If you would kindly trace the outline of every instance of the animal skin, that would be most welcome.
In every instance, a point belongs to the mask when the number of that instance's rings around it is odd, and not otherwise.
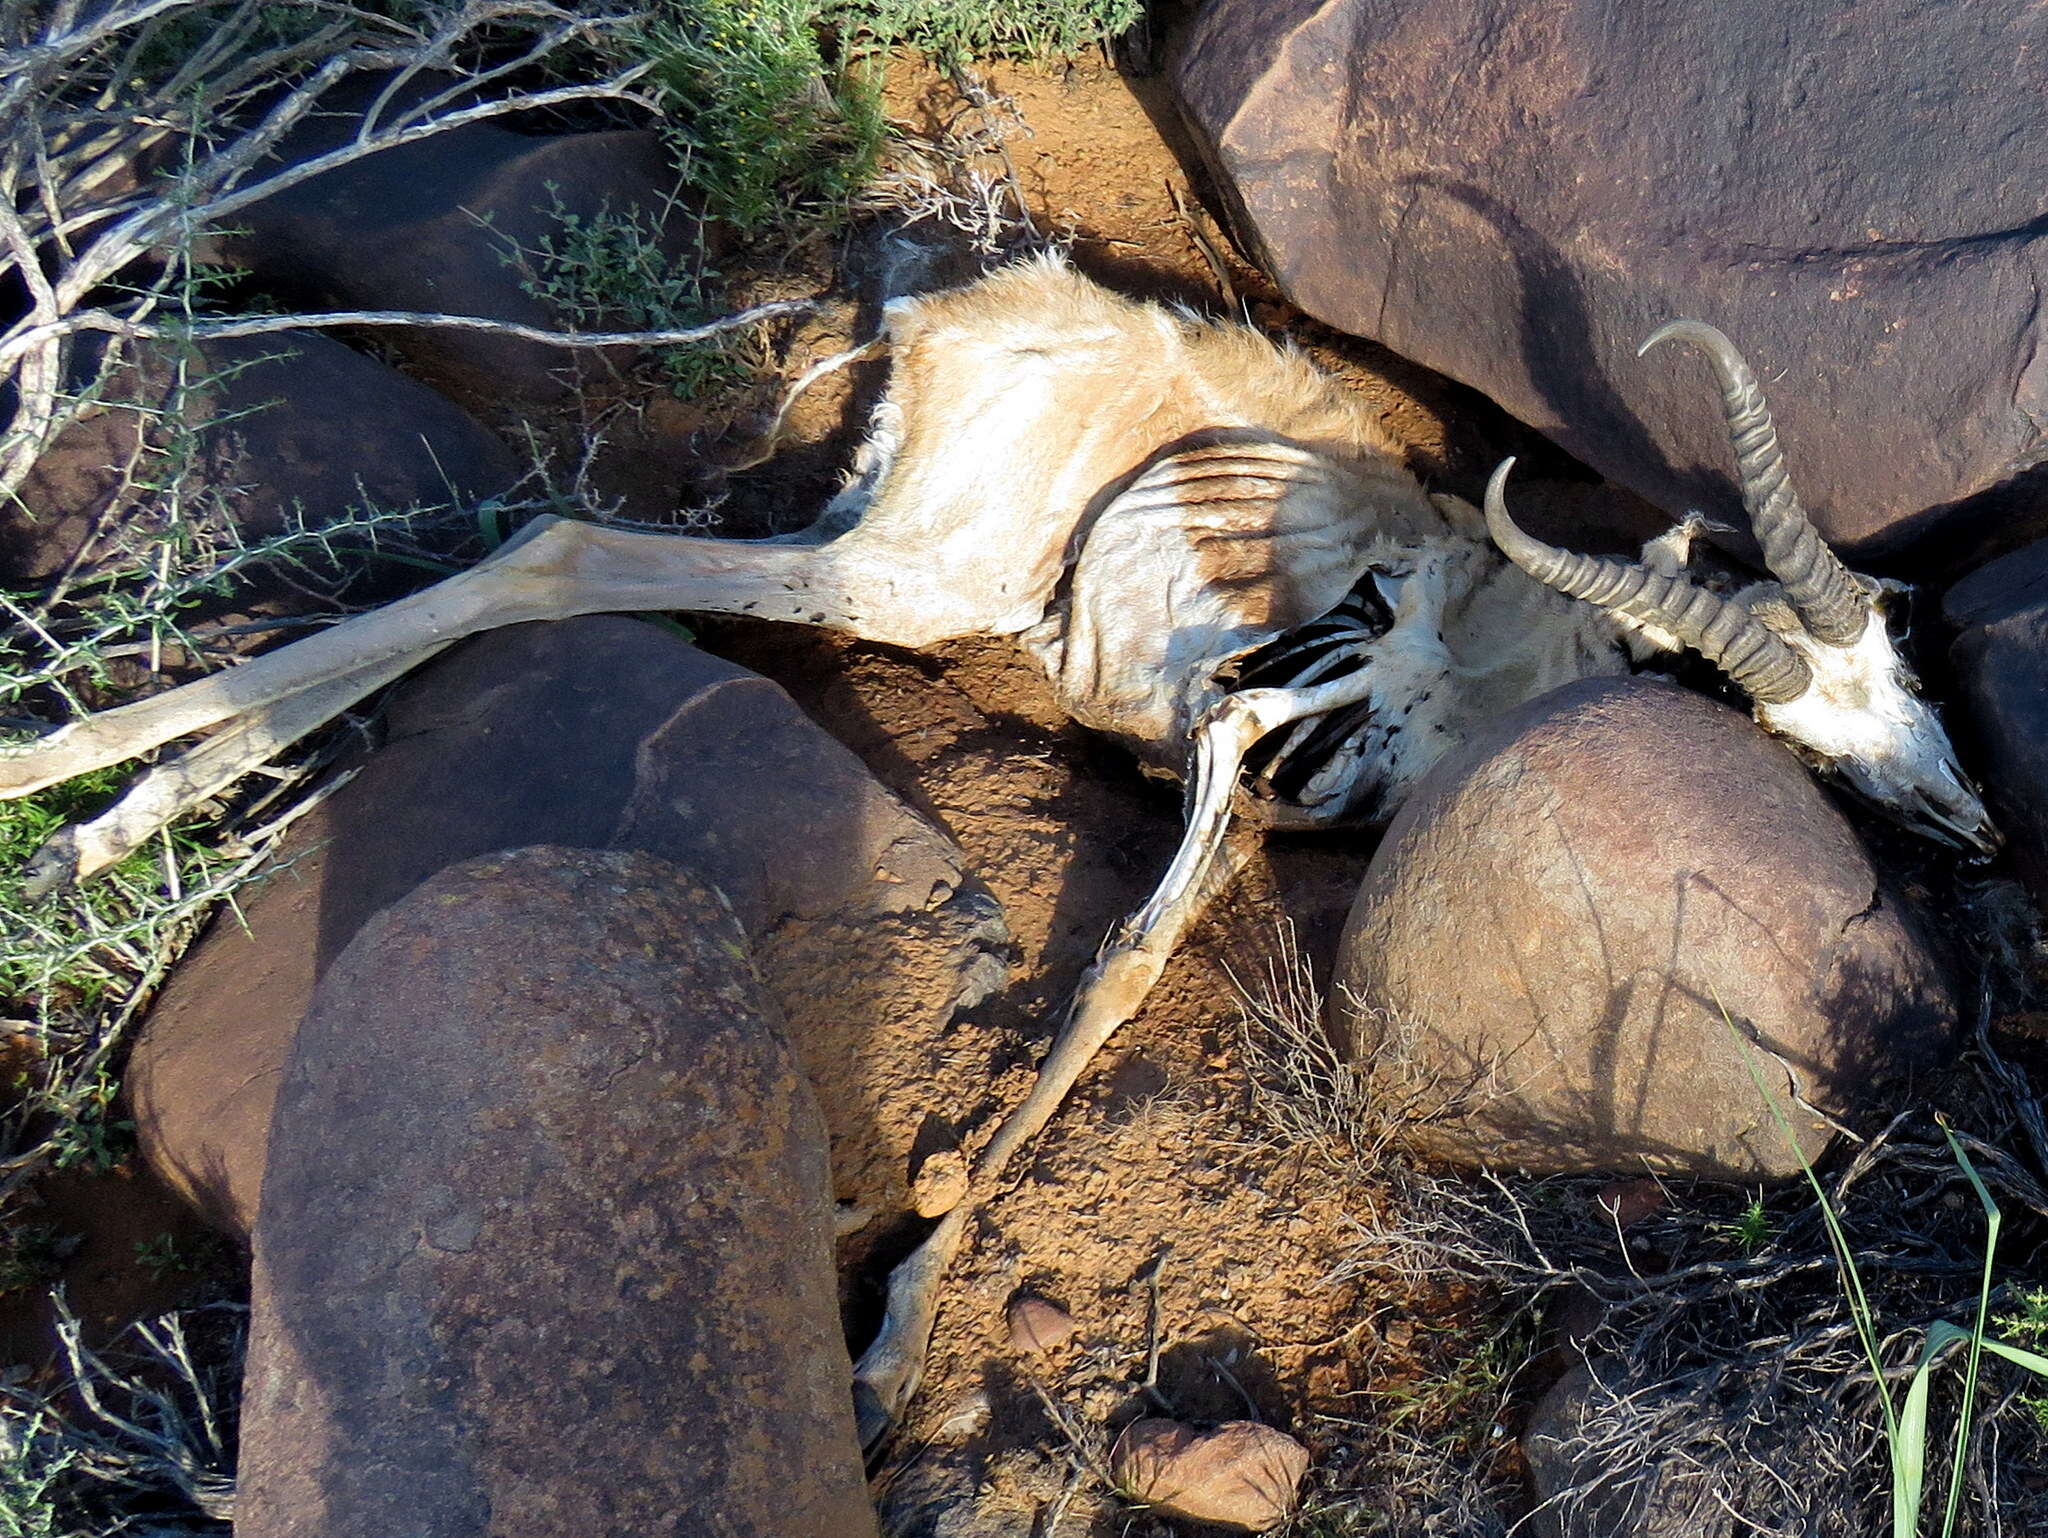
[[[1698,649],[1752,695],[1758,720],[1891,813],[1942,839],[1988,854],[1996,833],[1886,631],[1877,587],[1843,569],[1797,509],[1761,393],[1726,338],[1693,321],[1662,330],[1705,350],[1720,380],[1749,513],[1776,579],[1725,599],[1683,574],[1697,519],[1650,543],[1640,564],[1572,556],[1527,537],[1508,517],[1503,464],[1481,514],[1456,498],[1424,494],[1373,414],[1300,356],[1246,327],[1116,296],[1048,256],[1009,266],[965,288],[893,301],[880,339],[833,362],[887,348],[892,376],[846,486],[805,534],[756,542],[662,535],[544,517],[475,570],[213,677],[83,720],[0,754],[0,795],[17,796],[215,726],[214,738],[146,774],[112,811],[53,840],[35,863],[43,881],[74,879],[114,860],[174,815],[456,639],[501,625],[612,610],[702,611],[814,624],[915,650],[961,635],[1012,635],[1044,671],[1069,714],[1188,782],[1185,837],[1158,889],[1105,943],[1030,1094],[982,1150],[966,1197],[891,1278],[888,1320],[856,1372],[866,1438],[880,1434],[915,1390],[946,1264],[1013,1155],[1044,1126],[1102,1044],[1139,1006],[1185,931],[1246,856],[1226,834],[1234,815],[1263,826],[1302,827],[1383,820],[1435,762],[1489,718],[1571,679],[1624,672],[1663,650]]]

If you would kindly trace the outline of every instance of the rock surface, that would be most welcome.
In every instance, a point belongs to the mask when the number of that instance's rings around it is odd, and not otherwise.
[[[1252,1421],[1228,1422],[1206,1433],[1173,1419],[1149,1418],[1132,1423],[1120,1436],[1112,1453],[1112,1470],[1117,1486],[1127,1497],[1160,1513],[1260,1533],[1284,1521],[1294,1511],[1297,1490],[1310,1462],[1306,1449],[1292,1437],[1272,1427]]]
[[[550,277],[542,251],[565,241],[565,217],[588,223],[601,215],[634,219],[665,254],[681,262],[695,252],[695,224],[674,204],[675,177],[655,132],[630,130],[538,137],[486,121],[426,137],[308,179],[244,210],[208,254],[241,268],[288,304],[311,309],[394,309],[463,314],[557,329],[565,319],[533,290],[545,290]],[[442,328],[382,328],[379,333],[415,372],[483,415],[559,400],[578,366],[576,352],[523,339]],[[293,164],[336,149],[352,133],[371,86],[333,91],[323,111],[286,137],[276,155]]]
[[[242,920],[219,923],[174,973],[136,1045],[129,1080],[145,1155],[225,1226],[245,1235],[254,1213],[276,1076],[317,977],[368,918],[446,866],[489,851],[537,843],[646,849],[684,864],[723,891],[740,920],[827,1117],[838,1195],[882,1215],[908,1210],[914,1143],[932,1105],[971,1105],[986,1089],[986,1063],[998,1043],[955,1017],[1003,979],[1006,929],[995,901],[970,877],[953,843],[879,786],[856,758],[809,721],[777,686],[642,621],[596,617],[496,631],[457,648],[403,687],[388,711],[390,742],[289,834],[271,876],[239,899]]]
[[[1724,1486],[1711,1456],[1658,1456],[1609,1437],[1588,1436],[1603,1404],[1620,1393],[1640,1396],[1630,1420],[1639,1427],[1650,1422],[1653,1392],[1627,1381],[1627,1364],[1612,1356],[1572,1368],[1536,1405],[1521,1439],[1534,1499],[1527,1530],[1536,1538],[1727,1538],[1736,1529]],[[1708,1426],[1698,1417],[1703,1453],[1713,1445]],[[1602,1443],[1606,1459],[1592,1453],[1595,1439]],[[1628,1461],[1614,1461],[1612,1454],[1625,1448]]]
[[[1393,822],[1369,869],[1340,944],[1331,1024],[1372,1072],[1379,1096],[1412,1117],[1411,1137],[1427,1153],[1464,1162],[1542,1170],[1668,1171],[1744,1180],[1795,1175],[1799,1162],[1758,1091],[1731,1020],[1759,1045],[1754,1060],[1809,1157],[1820,1155],[1832,1133],[1785,1095],[1789,1087],[1834,1116],[1856,1120],[1888,1085],[1932,1059],[1954,1025],[1953,999],[1914,921],[1882,883],[1855,833],[1791,753],[1731,709],[1669,683],[1603,678],[1569,685],[1516,710],[1435,769]]]
[[[1959,632],[1950,652],[1966,729],[1960,736],[1972,748],[1990,806],[2009,838],[2019,869],[2038,901],[2048,900],[2048,543],[2036,543],[1990,563],[1950,590],[1944,601],[1945,617]]]
[[[449,868],[368,922],[323,978],[286,1070],[256,1239],[235,1531],[250,1538],[450,1538],[489,1533],[578,1538],[679,1531],[678,1514],[733,1538],[872,1534],[835,1303],[824,1127],[749,963],[745,939],[719,893],[668,862],[642,854],[539,848],[483,857]]]
[[[182,408],[196,445],[185,477],[186,517],[214,494],[241,534],[252,539],[277,534],[296,517],[311,527],[331,526],[354,509],[446,508],[505,492],[520,476],[511,450],[450,401],[401,373],[322,335],[291,333],[197,344]],[[103,387],[105,405],[62,432],[31,473],[16,505],[0,516],[0,582],[21,586],[53,578],[85,550],[91,560],[106,555],[123,511],[112,506],[126,467],[137,461],[142,417],[172,399],[172,377],[161,358],[146,356],[116,371]],[[350,591],[365,598],[418,581],[417,568],[384,568],[370,557]],[[368,537],[344,536],[344,549],[367,550]]]
[[[1639,362],[1636,345],[1663,321],[1686,315],[1721,325],[1767,381],[1796,474],[1822,533],[1858,554],[1887,552],[1972,519],[1929,511],[2003,483],[2048,455],[2048,348],[2036,297],[2047,254],[2038,189],[2048,174],[2048,104],[2024,61],[2041,46],[2036,16],[2022,7],[1951,6],[1923,0],[1745,0],[1705,7],[1662,0],[1450,0],[1212,0],[1191,31],[1177,72],[1181,101],[1245,243],[1304,310],[1476,387],[1598,469],[1664,506],[1732,510],[1729,449],[1703,363],[1665,349]]]

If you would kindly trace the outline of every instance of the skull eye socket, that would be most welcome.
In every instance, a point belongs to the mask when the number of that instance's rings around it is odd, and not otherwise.
[[[1896,637],[1910,629],[1919,604],[1919,590],[1913,585],[1894,579],[1863,578],[1863,582],[1871,608],[1885,620],[1888,628]]]

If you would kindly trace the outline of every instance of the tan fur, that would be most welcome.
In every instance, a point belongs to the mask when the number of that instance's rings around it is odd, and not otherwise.
[[[917,569],[927,602],[891,638],[913,647],[960,635],[1022,632],[1044,617],[1077,543],[1140,473],[1185,446],[1232,436],[1307,452],[1324,462],[1309,493],[1327,504],[1314,522],[1371,517],[1380,501],[1395,505],[1411,520],[1427,520],[1429,508],[1373,415],[1305,361],[1243,328],[1207,322],[1110,293],[1051,257],[1012,266],[968,287],[891,303],[886,325],[893,366],[882,435],[895,434],[863,500],[845,557],[866,575]],[[1300,598],[1269,590],[1285,578],[1281,570],[1239,572],[1245,623],[1264,624],[1302,607]],[[1228,498],[1209,499],[1206,519],[1226,532],[1254,530],[1265,518],[1264,498],[1255,493],[1235,514]]]
[[[847,485],[806,535],[761,543],[709,540],[542,519],[473,572],[181,689],[73,723],[26,749],[0,749],[0,795],[20,795],[226,721],[234,723],[188,760],[182,785],[214,786],[294,735],[459,637],[517,621],[636,609],[736,613],[825,626],[913,649],[955,636],[1013,634],[1046,671],[1067,711],[1190,780],[1184,840],[1152,900],[1108,939],[1031,1094],[983,1147],[967,1198],[892,1275],[885,1326],[857,1369],[866,1431],[878,1430],[915,1389],[945,1267],[974,1213],[1117,1026],[1138,1007],[1178,941],[1243,857],[1228,835],[1248,751],[1339,712],[1343,740],[1318,756],[1305,792],[1263,802],[1261,820],[1297,826],[1390,811],[1436,759],[1478,724],[1559,682],[1626,667],[1615,620],[1541,587],[1494,552],[1476,512],[1456,499],[1425,497],[1372,413],[1297,355],[1250,330],[1115,296],[1050,258],[1011,267],[967,288],[892,303],[884,334],[894,373]],[[1305,681],[1289,631],[1334,610],[1346,651]],[[168,789],[93,847],[104,861],[170,815],[181,789]],[[1226,691],[1225,665],[1276,642],[1270,683]]]

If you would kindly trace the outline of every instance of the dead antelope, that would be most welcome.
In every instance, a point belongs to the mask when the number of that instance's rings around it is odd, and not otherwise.
[[[1458,499],[1424,495],[1372,414],[1302,359],[1246,328],[1116,297],[1048,257],[1009,267],[966,288],[891,303],[883,336],[894,370],[848,485],[806,534],[756,543],[669,536],[545,518],[472,572],[208,679],[68,725],[0,757],[0,794],[20,795],[214,726],[219,734],[144,777],[112,813],[66,836],[49,856],[75,874],[453,640],[496,626],[610,610],[694,610],[814,624],[913,649],[968,635],[1012,635],[1038,661],[1071,715],[1188,781],[1185,836],[1157,891],[1104,944],[1030,1093],[980,1153],[969,1194],[890,1280],[888,1320],[858,1369],[868,1436],[885,1426],[916,1388],[945,1267],[1014,1153],[1045,1124],[1101,1045],[1140,1005],[1183,933],[1245,857],[1226,833],[1232,812],[1276,828],[1370,822],[1389,814],[1427,769],[1485,719],[1576,677],[1623,672],[1660,650],[1697,649],[1750,694],[1758,719],[1885,808],[1945,840],[1988,853],[1996,835],[1886,633],[1876,586],[1844,570],[1799,510],[1756,382],[1724,336],[1693,321],[1662,329],[1704,349],[1720,379],[1745,502],[1775,581],[1725,599],[1682,575],[1696,521],[1651,542],[1641,564],[1568,555],[1524,535],[1507,516],[1504,464],[1489,487],[1484,518]]]

